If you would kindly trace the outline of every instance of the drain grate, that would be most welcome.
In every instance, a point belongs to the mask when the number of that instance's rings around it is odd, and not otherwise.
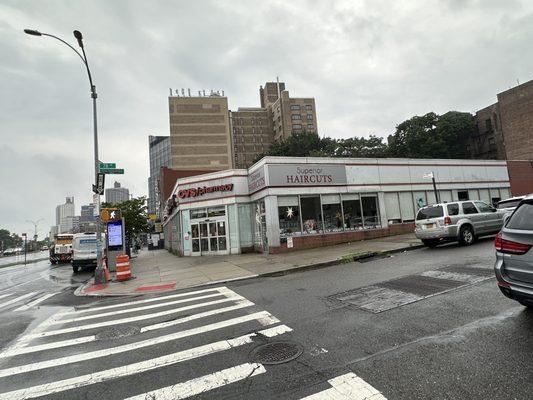
[[[428,296],[455,288],[464,284],[463,282],[445,279],[441,279],[418,275],[413,275],[386,282],[379,283],[379,286],[387,288],[415,294],[421,296]]]
[[[262,364],[271,365],[279,364],[288,362],[297,358],[304,352],[302,346],[297,343],[290,341],[277,341],[257,346],[250,354],[250,359],[254,362]]]

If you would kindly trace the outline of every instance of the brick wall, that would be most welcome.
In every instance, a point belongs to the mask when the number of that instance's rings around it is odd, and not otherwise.
[[[293,237],[293,248],[287,248],[287,243],[282,243],[280,247],[270,247],[268,252],[274,254],[300,250],[328,246],[338,244],[371,239],[409,233],[414,232],[414,223],[408,223],[406,224],[395,224],[391,225],[387,228],[354,231],[304,236],[297,236]]]
[[[533,193],[533,161],[507,161],[509,175],[511,187],[511,192],[513,196],[518,196]]]

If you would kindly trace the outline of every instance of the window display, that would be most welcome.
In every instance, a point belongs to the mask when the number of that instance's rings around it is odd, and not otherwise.
[[[344,228],[347,230],[353,230],[362,229],[362,215],[359,194],[347,194],[342,196],[342,203],[344,214]]]
[[[324,219],[324,232],[335,232],[343,230],[343,222],[342,211],[341,207],[340,196],[335,194],[335,195],[321,195],[322,207]]]
[[[297,234],[301,234],[301,230],[300,213],[298,202],[298,196],[284,196],[282,197],[278,197],[278,210],[280,234],[280,237],[284,237],[291,236]]]
[[[308,234],[314,234],[322,232],[322,222],[321,203],[320,196],[301,196],[300,198],[302,221],[303,229],[303,233]]]

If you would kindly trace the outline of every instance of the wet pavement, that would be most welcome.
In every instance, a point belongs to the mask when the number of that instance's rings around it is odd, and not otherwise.
[[[533,390],[531,353],[533,349],[533,313],[501,295],[492,277],[493,251],[492,239],[485,239],[468,248],[453,244],[433,249],[421,249],[386,257],[274,277],[260,277],[243,281],[160,294],[109,298],[76,297],[72,293],[74,287],[90,274],[73,277],[69,266],[50,267],[37,263],[38,281],[23,283],[21,275],[6,276],[22,295],[41,289],[40,295],[56,293],[37,305],[20,310],[21,303],[1,307],[12,295],[0,299],[0,399],[34,398],[59,399],[139,399],[185,398],[206,399],[373,399],[529,399]],[[36,299],[29,297],[21,302],[28,306]],[[0,296],[11,292],[8,286],[3,286]],[[397,294],[412,296],[412,302]]]

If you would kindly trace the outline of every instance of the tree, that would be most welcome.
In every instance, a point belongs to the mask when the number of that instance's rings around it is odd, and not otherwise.
[[[125,220],[125,234],[128,239],[132,240],[133,238],[137,237],[142,233],[146,233],[149,229],[147,221],[148,216],[147,214],[146,197],[138,197],[115,205],[107,203],[102,203],[102,208],[119,208]]]
[[[387,144],[383,142],[383,138],[372,135],[371,134],[368,138],[360,137],[356,137],[345,139],[341,139],[337,141],[337,148],[335,154],[336,157],[358,158],[358,157],[365,158],[381,158],[386,156],[387,152]]]
[[[410,119],[405,121],[398,125],[394,134],[388,137],[388,155],[394,157],[423,158],[464,158],[467,156],[466,151],[466,142],[469,136],[475,132],[476,128],[472,114],[460,112],[452,111],[440,116],[432,112],[426,114],[422,116],[415,116]]]
[[[0,242],[3,242],[3,247],[4,249],[22,246],[23,242],[22,238],[15,233],[10,233],[10,231],[6,229],[0,229]]]

